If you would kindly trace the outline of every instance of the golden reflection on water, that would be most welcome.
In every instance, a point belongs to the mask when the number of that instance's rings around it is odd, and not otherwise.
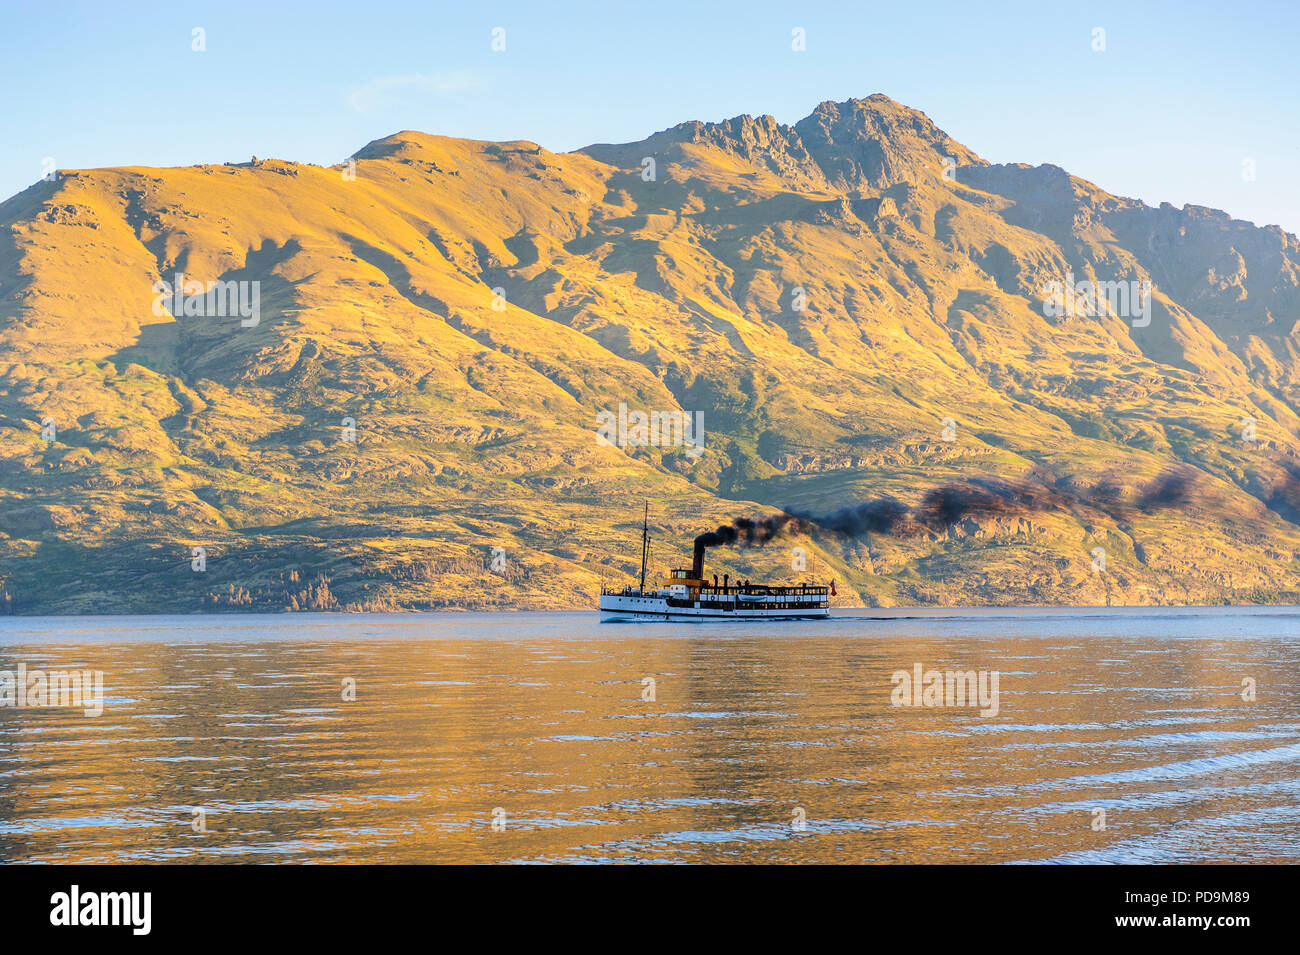
[[[522,614],[508,636],[444,624],[428,639],[418,618],[403,617],[399,638],[368,620],[333,623],[318,636],[298,618],[262,618],[266,635],[219,643],[220,623],[207,640],[120,639],[114,635],[37,643],[0,632],[0,671],[27,666],[103,669],[108,699],[98,719],[70,709],[0,709],[0,858],[11,861],[446,862],[614,860],[714,862],[1295,861],[1300,858],[1300,705],[1295,617],[1174,628],[1170,637],[1127,636],[1123,625],[991,620],[957,628],[941,622],[854,622],[792,630],[592,626],[588,614],[533,629]],[[903,708],[890,705],[892,672],[924,668],[1000,671],[1000,714],[982,718],[974,708]],[[1242,701],[1242,679],[1256,680],[1257,700]],[[356,701],[342,700],[346,678],[356,680]],[[654,700],[642,699],[646,677],[654,679]]]

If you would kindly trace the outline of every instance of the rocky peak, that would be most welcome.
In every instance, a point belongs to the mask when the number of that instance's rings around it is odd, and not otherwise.
[[[795,130],[831,184],[844,189],[885,189],[898,183],[923,181],[941,174],[947,159],[960,166],[984,163],[977,155],[939,129],[924,113],[905,107],[880,93],[862,99],[851,99],[841,103],[823,102],[807,117],[795,125]]]

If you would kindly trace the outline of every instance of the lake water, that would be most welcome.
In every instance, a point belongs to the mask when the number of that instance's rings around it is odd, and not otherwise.
[[[348,862],[1300,862],[1300,609],[1162,609],[861,611],[806,623],[598,624],[593,614],[259,615],[0,619],[0,670],[102,670],[103,714],[66,707],[0,707],[0,859],[9,861]],[[929,669],[998,672],[998,713],[965,706],[894,706],[892,674]],[[355,681],[355,700],[345,700],[345,681]]]

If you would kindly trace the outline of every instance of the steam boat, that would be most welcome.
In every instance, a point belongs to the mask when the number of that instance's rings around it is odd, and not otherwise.
[[[715,574],[711,582],[704,578],[705,543],[696,540],[691,569],[671,569],[668,587],[647,591],[645,583],[650,544],[647,507],[643,528],[641,566],[639,586],[627,586],[621,589],[602,588],[599,604],[602,622],[621,622],[645,620],[674,621],[713,619],[751,620],[756,619],[791,620],[829,617],[829,596],[834,593],[834,583],[829,587],[811,585],[779,586],[753,584],[748,581],[732,583],[725,573],[720,584]]]

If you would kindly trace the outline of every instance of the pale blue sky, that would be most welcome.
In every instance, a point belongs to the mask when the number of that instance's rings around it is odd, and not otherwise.
[[[9,196],[40,178],[45,156],[62,168],[116,165],[176,165],[246,159],[250,154],[324,163],[337,162],[369,141],[405,128],[482,139],[531,139],[560,152],[595,142],[636,140],[681,121],[769,113],[792,124],[821,102],[882,93],[925,112],[950,134],[992,162],[1055,163],[1121,196],[1219,207],[1238,217],[1300,232],[1300,2],[982,3],[929,0],[908,3],[724,2],[481,3],[297,2],[142,3],[0,0],[0,78],[3,82],[0,196]],[[807,51],[791,51],[791,30],[806,30]],[[491,51],[493,27],[505,28],[506,51]],[[191,50],[196,26],[206,33],[206,52]],[[1105,52],[1092,50],[1096,27],[1105,29]],[[1244,159],[1254,160],[1255,181],[1242,178]]]

